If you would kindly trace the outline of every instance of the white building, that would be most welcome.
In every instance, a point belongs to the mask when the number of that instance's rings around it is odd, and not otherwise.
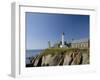
[[[71,47],[74,48],[89,48],[89,39],[81,39],[79,40],[73,40],[71,43]]]

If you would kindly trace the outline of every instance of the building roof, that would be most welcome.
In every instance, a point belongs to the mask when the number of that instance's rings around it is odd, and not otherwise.
[[[70,43],[79,43],[84,42],[88,42],[90,40],[88,38],[84,38],[82,39],[74,40]]]

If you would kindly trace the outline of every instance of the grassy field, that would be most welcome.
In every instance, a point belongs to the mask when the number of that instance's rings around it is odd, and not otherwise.
[[[73,52],[78,52],[85,53],[89,53],[89,48],[82,49],[76,48],[50,48],[46,49],[43,51],[41,55],[45,55],[52,54],[50,55],[61,54],[67,54]]]

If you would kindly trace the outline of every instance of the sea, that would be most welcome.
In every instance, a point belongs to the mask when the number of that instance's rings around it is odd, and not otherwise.
[[[26,50],[26,64],[30,64],[30,62],[32,58],[33,57],[34,57],[39,54],[44,50],[42,49],[37,49],[35,50]]]

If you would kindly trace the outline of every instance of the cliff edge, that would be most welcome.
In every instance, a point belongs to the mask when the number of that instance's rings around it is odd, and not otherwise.
[[[47,66],[54,66],[69,65],[76,65],[89,64],[90,63],[89,58],[89,49],[78,49],[70,48],[72,49],[62,48],[48,48],[50,49],[45,49],[45,50],[35,57],[32,58],[31,63],[31,67]]]

